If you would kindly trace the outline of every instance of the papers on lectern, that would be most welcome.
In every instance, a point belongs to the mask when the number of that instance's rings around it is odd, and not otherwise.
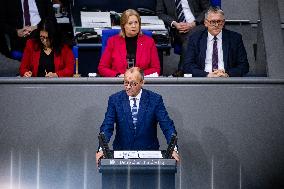
[[[138,151],[139,155],[139,158],[147,159],[151,158],[149,159],[156,158],[163,158],[162,155],[161,151]]]
[[[134,158],[136,159],[140,158],[144,159],[155,158],[163,158],[162,155],[161,151],[114,151],[114,158],[117,159],[130,159]]]
[[[139,158],[138,153],[138,151],[114,151],[114,158],[124,159]]]

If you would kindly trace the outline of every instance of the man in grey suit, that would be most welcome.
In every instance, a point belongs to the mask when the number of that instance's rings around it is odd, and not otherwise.
[[[182,66],[184,59],[184,55],[186,51],[187,47],[188,36],[193,32],[202,28],[205,13],[210,5],[209,0],[157,0],[156,12],[159,18],[162,19],[167,27],[170,28],[170,31],[173,37],[173,44],[177,44],[182,46],[182,50],[180,59],[178,67],[178,71],[182,71]]]

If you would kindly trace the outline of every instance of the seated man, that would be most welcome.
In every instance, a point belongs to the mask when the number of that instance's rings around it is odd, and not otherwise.
[[[188,38],[194,32],[204,28],[203,24],[204,20],[204,15],[210,5],[210,0],[157,0],[156,12],[160,19],[162,19],[167,27],[169,28],[173,38],[173,45],[181,45],[181,54],[178,66],[178,71],[172,75],[178,77],[182,76],[182,66],[184,62],[184,57],[186,53]]]
[[[110,96],[107,110],[105,117],[100,129],[100,132],[104,132],[107,142],[109,142],[114,130],[114,124],[116,124],[116,135],[113,144],[113,150],[159,150],[159,144],[157,136],[157,124],[158,122],[169,144],[172,134],[176,133],[173,121],[169,117],[163,102],[162,97],[158,94],[142,88],[144,84],[144,75],[143,70],[137,67],[132,67],[125,72],[124,79],[124,90]],[[98,151],[96,155],[97,164],[99,159],[104,155],[102,151]],[[173,151],[172,157],[179,161],[179,156],[177,151]]]
[[[36,28],[39,23],[42,19],[52,19],[56,21],[53,10],[51,0],[9,0],[4,3],[1,7],[0,18],[0,22],[3,29],[4,33],[9,35],[10,39],[11,46],[11,50],[23,51],[27,40],[33,35]]]
[[[242,40],[242,36],[235,32],[224,29],[224,21],[225,23],[224,12],[220,8],[216,7],[210,7],[205,16],[205,20],[204,22],[207,29],[202,30],[195,33],[189,37],[188,49],[183,68],[184,73],[191,73],[195,77],[240,77],[245,75],[249,70],[249,66],[247,58],[247,54]]]

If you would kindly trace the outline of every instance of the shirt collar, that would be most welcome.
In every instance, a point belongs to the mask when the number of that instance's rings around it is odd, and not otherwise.
[[[134,99],[132,98],[136,98],[136,100],[140,100],[142,93],[142,88],[136,97],[133,97],[129,96],[129,100]]]
[[[209,41],[213,41],[214,40],[214,36],[212,35],[208,32],[208,37]],[[221,32],[216,36],[218,40],[222,40],[222,29]]]

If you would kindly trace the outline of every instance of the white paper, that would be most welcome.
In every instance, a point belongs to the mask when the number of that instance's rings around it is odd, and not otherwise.
[[[146,159],[151,158],[149,159],[154,158],[163,158],[162,155],[161,151],[138,151],[139,157],[139,158]]]
[[[166,30],[164,23],[161,19],[158,18],[158,16],[141,16],[141,28],[147,30]]]
[[[119,159],[123,158],[124,159],[139,158],[138,153],[138,151],[114,151],[114,157],[115,159]]]
[[[157,72],[147,75],[144,76],[146,77],[159,77],[158,73]]]
[[[137,158],[146,159],[163,158],[162,155],[161,151],[114,151],[114,159],[133,159],[131,158],[139,159]]]
[[[110,12],[87,12],[81,11],[81,19],[82,27],[93,28],[110,28],[111,26]]]

